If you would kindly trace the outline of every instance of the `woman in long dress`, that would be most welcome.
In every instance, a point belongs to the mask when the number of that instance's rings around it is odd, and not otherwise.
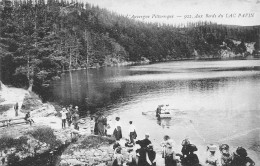
[[[116,117],[116,121],[114,130],[113,134],[117,141],[121,139],[122,137],[122,133],[120,119],[119,117]]]
[[[104,121],[104,117],[103,116],[99,116],[97,119],[97,125],[98,131],[98,135],[103,136],[105,135],[105,130]]]
[[[177,162],[175,157],[175,153],[173,149],[172,148],[172,144],[169,142],[167,142],[165,150],[165,157],[164,155],[165,161],[165,166],[177,166]]]

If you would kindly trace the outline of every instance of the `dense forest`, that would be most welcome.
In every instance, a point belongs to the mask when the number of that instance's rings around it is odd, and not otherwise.
[[[145,61],[156,62],[172,60],[191,59],[204,59],[211,58],[218,59],[222,58],[224,51],[227,55],[232,52],[233,57],[259,56],[259,35],[260,26],[254,26],[249,27],[220,25],[214,23],[206,22],[187,23],[186,25],[170,25],[154,23],[143,23],[92,5],[87,3],[78,3],[77,1],[55,0],[19,0],[15,1],[5,0],[1,0],[0,6],[0,78],[4,82],[8,82],[16,86],[26,86],[36,84],[45,84],[49,81],[62,73],[62,71],[73,69],[114,65],[121,64],[125,62],[136,62]],[[254,48],[250,53],[247,48],[248,43],[252,44]]]

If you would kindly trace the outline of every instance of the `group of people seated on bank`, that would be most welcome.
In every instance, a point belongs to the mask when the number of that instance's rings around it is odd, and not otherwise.
[[[229,150],[229,146],[227,144],[223,144],[218,147],[218,146],[212,144],[207,146],[208,155],[204,164],[200,163],[198,156],[194,152],[198,150],[196,145],[190,143],[189,139],[182,140],[182,146],[181,153],[176,153],[174,147],[175,143],[168,135],[164,136],[164,140],[161,144],[163,151],[161,156],[164,160],[165,166],[175,166],[179,165],[184,166],[200,166],[204,165],[209,166],[253,166],[255,165],[254,161],[249,157],[247,155],[247,151],[242,147],[238,147],[232,155]],[[125,147],[123,147],[117,142],[113,145],[114,151],[114,157],[113,166],[121,166],[125,165],[132,166],[156,166],[157,156],[156,152],[154,151],[153,146],[149,139],[149,135],[147,132],[145,135],[145,139],[136,141],[137,142],[132,142],[129,140],[125,143]],[[124,158],[121,152],[123,148],[127,148],[128,157]],[[219,159],[216,155],[216,151],[219,149],[221,156]],[[141,145],[139,149],[135,150],[134,149],[135,144]]]

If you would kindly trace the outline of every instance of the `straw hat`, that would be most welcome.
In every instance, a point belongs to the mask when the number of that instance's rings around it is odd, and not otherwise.
[[[215,152],[217,150],[217,146],[212,144],[210,145],[208,145],[208,151],[213,152]]]

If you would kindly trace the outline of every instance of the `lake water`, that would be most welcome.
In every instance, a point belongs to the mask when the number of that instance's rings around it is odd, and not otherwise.
[[[137,129],[139,139],[144,138],[144,133],[148,132],[156,150],[159,150],[159,144],[166,133],[176,141],[176,151],[180,153],[181,147],[181,141],[187,137],[198,146],[200,159],[205,160],[200,156],[205,156],[206,145],[210,143],[220,144],[221,143],[226,143],[230,145],[232,150],[238,146],[242,146],[248,149],[249,154],[259,165],[260,146],[260,60],[238,60],[234,61],[180,61],[139,66],[125,67],[116,67],[67,72],[61,78],[61,79],[53,82],[47,96],[47,100],[56,102],[62,105],[67,105],[71,104],[79,106],[81,116],[85,116],[87,109],[93,113],[98,110],[102,110],[114,122],[115,116],[120,116],[123,127],[123,135],[127,138],[127,127],[129,119],[133,121]],[[171,108],[174,108],[172,118],[158,120],[154,115],[155,108],[161,104],[169,104]],[[141,113],[146,111],[146,116]]]

